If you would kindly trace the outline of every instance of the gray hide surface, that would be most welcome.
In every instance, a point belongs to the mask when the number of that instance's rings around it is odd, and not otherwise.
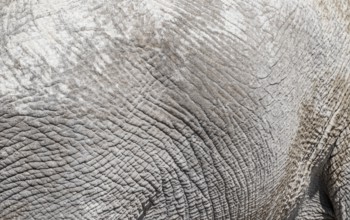
[[[0,0],[0,220],[55,219],[134,219],[143,220],[174,219],[350,219],[350,190],[349,111],[350,97],[349,2],[344,0],[255,0],[70,0]]]

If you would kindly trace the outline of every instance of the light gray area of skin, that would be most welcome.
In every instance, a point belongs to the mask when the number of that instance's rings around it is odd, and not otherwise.
[[[349,113],[349,22],[347,1],[221,0],[132,0],[60,0],[0,0],[0,219],[254,219],[346,219],[350,217],[349,184]]]

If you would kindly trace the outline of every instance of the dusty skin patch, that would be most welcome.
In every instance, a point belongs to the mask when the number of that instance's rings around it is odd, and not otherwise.
[[[296,209],[301,203],[309,188],[312,177],[323,172],[324,165],[328,161],[337,140],[350,121],[348,110],[350,106],[350,96],[349,77],[342,75],[328,78],[324,81],[318,82],[313,89],[312,97],[305,100],[300,111],[300,119],[299,128],[289,152],[289,157],[286,168],[286,172],[275,192],[272,196],[273,203],[269,202],[268,208],[264,207],[264,210],[274,210],[276,211],[266,213],[264,219],[277,219],[289,217],[295,213]]]
[[[320,8],[323,13],[324,17],[328,20],[333,20],[331,19],[337,18],[336,20],[340,18],[344,22],[340,22],[336,24],[339,26],[341,24],[345,24],[346,31],[350,34],[350,15],[349,11],[350,7],[350,1],[346,0],[339,0],[341,1],[333,0],[329,1],[323,0],[319,1],[315,1],[316,5]]]

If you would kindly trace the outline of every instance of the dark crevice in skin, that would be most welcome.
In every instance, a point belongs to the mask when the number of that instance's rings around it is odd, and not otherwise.
[[[334,206],[327,191],[324,192],[324,197],[321,201],[321,205],[322,207],[326,207],[332,212],[330,213],[326,213],[324,214],[325,218],[328,217],[326,218],[336,219]]]
[[[146,202],[142,203],[142,208],[140,216],[136,219],[138,220],[143,220],[145,217],[147,213],[155,204],[154,198],[156,197],[158,193],[154,196],[149,198]]]
[[[315,167],[315,170],[310,185],[320,185],[318,186],[319,196],[319,202],[324,211],[323,215],[325,220],[326,219],[336,219],[335,214],[334,207],[330,198],[327,188],[327,180],[325,176],[325,171],[327,166],[327,162],[330,160],[332,151],[336,146],[337,141],[336,139],[335,143],[330,146],[330,151],[324,162],[323,162],[317,167]],[[315,191],[314,193],[311,193],[311,195],[315,195]],[[317,172],[320,174],[315,174]]]
[[[335,210],[333,202],[330,196],[329,191],[327,184],[328,180],[328,175],[327,177],[328,169],[329,165],[328,165],[331,160],[334,149],[337,147],[337,144],[339,140],[340,139],[338,138],[332,146],[326,161],[323,165],[322,168],[322,174],[321,178],[324,194],[324,198],[321,202],[322,207],[323,207],[327,206],[330,210],[332,215],[328,215],[324,217],[327,217],[337,219],[335,213],[336,213]],[[342,135],[343,132],[342,131],[339,135],[339,137]],[[347,129],[345,128],[343,131],[344,131]]]
[[[327,203],[331,209],[333,216],[332,214],[333,219],[343,219],[341,215],[343,213],[339,213],[339,205],[335,199],[337,194],[341,189],[341,187],[338,187],[335,191],[333,187],[334,181],[334,172],[336,172],[336,170],[340,170],[343,168],[341,167],[336,168],[338,169],[334,169],[333,165],[334,159],[338,157],[339,154],[345,154],[345,152],[341,151],[337,151],[337,148],[341,148],[342,142],[341,140],[344,132],[346,137],[346,135],[345,131],[349,129],[350,124],[345,127],[337,140],[332,148],[332,150],[328,156],[327,162],[324,166],[323,171],[322,178],[324,182],[325,186],[325,193],[327,201]],[[336,151],[338,152],[333,152]]]
[[[334,210],[332,202],[328,193],[327,186],[326,187],[327,177],[325,176],[327,165],[327,161],[331,158],[331,154],[332,150],[336,147],[335,143],[330,146],[331,151],[330,151],[328,156],[325,160],[315,167],[313,169],[311,172],[311,178],[310,183],[307,190],[308,192],[300,200],[298,204],[291,210],[288,218],[289,220],[298,219],[305,217],[305,211],[303,208],[310,199],[314,202],[311,202],[323,209],[318,211],[322,213],[322,219],[336,219]],[[309,211],[311,210],[306,210]]]

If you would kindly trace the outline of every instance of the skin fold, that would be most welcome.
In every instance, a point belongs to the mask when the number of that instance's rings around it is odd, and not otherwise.
[[[343,0],[306,1],[262,0],[252,1],[212,0],[109,0],[101,1],[87,0],[0,0],[0,219],[133,219],[142,220],[167,219],[350,219],[350,152],[349,148],[350,94],[349,63],[350,59],[349,14],[350,2]]]

